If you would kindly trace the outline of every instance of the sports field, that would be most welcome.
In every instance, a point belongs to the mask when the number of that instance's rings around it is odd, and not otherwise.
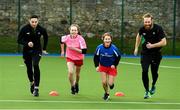
[[[57,56],[43,56],[40,64],[41,72],[40,95],[39,97],[34,97],[30,94],[29,87],[29,83],[27,79],[26,70],[23,61],[22,56],[0,56],[0,109],[64,109],[115,109],[180,109],[180,58],[165,58],[162,60],[159,72],[159,79],[157,83],[157,90],[155,94],[149,99],[143,99],[144,94],[144,90],[141,79],[141,68],[139,62],[139,58],[122,57],[120,65],[118,67],[118,75],[115,82],[115,87],[110,93],[111,100],[105,102],[102,98],[104,92],[101,85],[100,76],[95,70],[93,63],[93,57],[89,56],[85,58],[84,65],[81,72],[80,87],[80,91],[78,95],[73,96],[70,92],[70,85],[67,76],[67,72],[65,59],[61,58]],[[59,91],[60,96],[49,96],[49,92],[53,90]],[[120,97],[114,96],[115,92],[119,91],[123,92],[126,96]]]

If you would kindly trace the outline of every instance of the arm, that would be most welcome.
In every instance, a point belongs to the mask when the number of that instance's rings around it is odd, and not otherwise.
[[[96,66],[96,71],[99,72],[99,57],[101,56],[94,54],[94,59],[93,57],[94,63],[95,68]]]
[[[97,67],[99,66],[99,55],[97,55],[95,54],[93,59],[94,63],[94,66]]]
[[[138,53],[138,49],[141,41],[141,36],[140,38],[139,32],[136,37],[136,40],[134,52],[135,57]]]
[[[93,62],[94,60],[94,65],[96,68],[97,73],[99,70],[100,56],[100,48],[97,47],[95,52],[94,55]]]
[[[46,50],[48,41],[48,35],[46,29],[43,29],[43,41],[44,39],[43,47],[43,51],[41,51],[45,54],[49,54],[48,53]]]
[[[117,66],[118,65],[121,58],[121,56],[118,56],[115,61],[114,64],[116,68]]]
[[[67,47],[69,48],[83,54],[86,54],[87,50],[85,47],[85,49],[81,49],[73,47]]]
[[[146,45],[147,48],[149,49],[153,48],[162,47],[166,45],[167,44],[166,39],[167,38],[163,38],[163,39],[160,40],[162,41],[152,44],[148,42]]]
[[[64,48],[64,43],[61,42],[60,44],[61,52],[61,56],[63,57],[65,53]]]
[[[28,42],[24,40],[24,30],[25,32],[24,28],[22,28],[19,33],[17,41],[18,43],[24,46],[28,46]]]
[[[96,71],[99,72],[99,56],[98,55],[94,55],[94,60],[93,58],[94,62],[94,66],[96,67]]]
[[[115,45],[113,52],[114,50],[114,54],[115,60],[113,64],[112,66],[111,64],[111,68],[116,68],[118,65],[121,58],[121,53],[117,47]]]
[[[95,52],[94,55],[93,62],[94,60],[94,66],[97,68],[99,66],[100,58],[100,48],[97,47]]]
[[[66,41],[66,37],[68,36],[65,35],[63,36],[61,36],[60,39],[60,50],[61,48],[60,56],[63,57],[64,57],[65,53],[65,49],[64,51],[65,46],[64,42]]]

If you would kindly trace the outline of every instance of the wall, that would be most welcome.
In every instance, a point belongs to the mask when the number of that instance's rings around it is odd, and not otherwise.
[[[69,27],[70,21],[70,0],[20,0],[20,24],[18,25],[18,0],[0,0],[0,36],[9,36],[16,37],[18,32],[18,26],[21,26],[27,23],[28,17],[32,14],[37,14],[40,18],[40,24],[47,28],[49,35],[56,35],[60,36],[68,32],[67,28]],[[122,0],[72,0],[72,23],[78,23],[80,26],[84,36],[92,37],[93,36],[98,36],[105,32],[112,32],[115,37],[119,37],[121,34],[121,22],[122,14],[121,10],[122,4]],[[134,37],[136,34],[140,25],[142,25],[142,15],[148,12],[152,13],[155,19],[155,23],[162,25],[166,32],[168,37],[172,37],[173,31],[173,0],[124,0],[124,33],[125,37]],[[177,5],[176,30],[178,31],[179,27],[179,7],[180,1],[177,0]],[[177,32],[177,37],[180,37],[179,31]]]

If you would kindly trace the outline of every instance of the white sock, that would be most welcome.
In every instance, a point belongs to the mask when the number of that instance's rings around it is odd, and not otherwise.
[[[40,87],[36,86],[35,85],[34,89],[38,89]]]

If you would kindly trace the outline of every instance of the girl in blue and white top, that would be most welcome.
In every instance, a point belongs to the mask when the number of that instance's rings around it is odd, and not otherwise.
[[[120,52],[117,47],[113,44],[112,43],[112,36],[108,33],[106,33],[102,36],[103,44],[98,45],[95,52],[94,57],[94,64],[96,68],[96,71],[101,73],[102,86],[103,86],[105,92],[104,95],[103,99],[106,100],[110,99],[108,87],[110,87],[110,89],[113,89],[114,87],[114,80],[117,74],[117,65],[118,65],[121,58],[121,56]]]

